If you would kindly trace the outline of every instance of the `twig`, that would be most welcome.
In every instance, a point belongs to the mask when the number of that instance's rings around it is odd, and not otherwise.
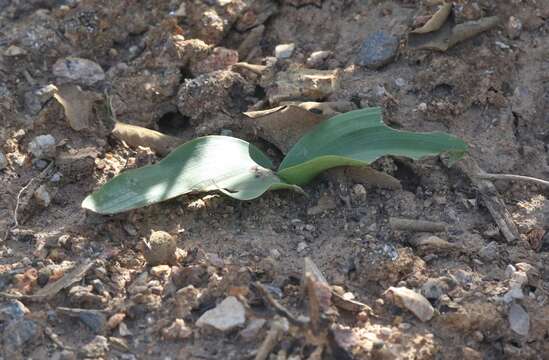
[[[42,180],[53,167],[55,163],[52,161],[41,173],[31,179],[18,193],[16,200],[16,205],[14,210],[13,219],[13,225],[7,229],[3,241],[6,241],[9,236],[10,232],[19,227],[18,214],[21,203],[21,197],[26,190],[29,189],[32,184],[36,181]]]
[[[440,222],[436,222],[421,220],[410,219],[390,217],[389,222],[390,226],[395,230],[411,231],[416,232],[445,232],[448,226],[446,223]]]
[[[269,356],[269,355],[281,339],[282,335],[289,330],[289,326],[288,321],[284,318],[278,318],[273,321],[271,327],[268,332],[255,357],[255,360],[266,360]]]
[[[497,180],[518,181],[531,182],[542,186],[549,187],[549,181],[544,180],[532,177],[519,175],[509,174],[498,174],[486,173],[482,173],[475,176],[479,178],[487,180]]]
[[[274,299],[269,292],[263,285],[256,281],[254,284],[261,294],[267,301],[271,307],[273,307],[277,314],[286,318],[293,324],[302,327],[308,327],[310,322],[308,318],[296,317],[287,309]]]
[[[494,185],[491,181],[482,178],[479,176],[486,174],[479,166],[473,158],[467,157],[456,164],[461,171],[467,175],[482,197],[484,204],[489,211],[492,217],[498,226],[501,233],[508,243],[514,242],[520,238],[520,235],[516,226],[512,218],[503,201],[499,195]]]

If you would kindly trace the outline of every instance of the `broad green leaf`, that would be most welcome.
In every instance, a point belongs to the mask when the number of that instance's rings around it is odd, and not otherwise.
[[[440,132],[424,133],[417,133],[395,130],[385,125],[382,120],[380,108],[368,108],[341,114],[327,120],[316,126],[295,144],[284,159],[277,174],[288,183],[302,185],[307,183],[320,173],[330,168],[348,165],[356,166],[367,165],[385,155],[401,156],[416,159],[448,152],[451,160],[458,160],[467,150],[467,145],[460,139],[452,135]]]
[[[300,191],[300,187],[284,183],[272,170],[272,161],[253,145],[237,138],[222,136],[207,136],[193,140],[178,147],[165,158],[156,164],[124,172],[111,180],[85,199],[81,205],[85,208],[103,214],[113,214],[149,205],[191,192],[219,190],[231,197],[241,200],[248,200],[258,197],[268,190],[287,188]]]

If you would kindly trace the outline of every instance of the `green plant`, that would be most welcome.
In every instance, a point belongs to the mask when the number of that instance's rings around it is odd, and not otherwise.
[[[447,153],[452,161],[459,159],[467,151],[467,145],[456,137],[442,132],[418,133],[394,130],[383,123],[380,108],[368,108],[337,115],[316,126],[301,138],[290,150],[277,171],[273,171],[273,165],[270,159],[252,144],[237,138],[222,136],[207,136],[198,138],[179,146],[165,158],[156,164],[124,172],[111,180],[85,199],[82,204],[84,208],[103,214],[113,214],[157,203],[186,193],[217,190],[235,199],[246,200],[257,198],[268,190],[287,189],[303,192],[300,186],[305,185],[320,173],[330,168],[341,166],[364,166],[385,155],[402,156],[415,159]]]

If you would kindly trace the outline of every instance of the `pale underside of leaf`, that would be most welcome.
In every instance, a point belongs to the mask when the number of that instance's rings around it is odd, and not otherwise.
[[[291,149],[279,168],[278,175],[287,182],[302,185],[307,183],[323,171],[338,166],[357,166],[368,165],[379,158],[387,155],[408,157],[415,160],[444,153],[449,153],[451,159],[458,159],[466,152],[467,146],[464,142],[456,137],[442,132],[422,133],[417,133],[395,130],[385,125],[382,120],[380,108],[370,108],[353,111],[336,116],[318,125],[308,133]]]
[[[221,136],[206,136],[189,142],[180,146],[157,164],[123,172],[114,178],[84,200],[82,206],[90,210],[103,214],[113,214],[153,204],[192,192],[219,190],[231,197],[241,200],[249,200],[260,196],[268,190],[285,188],[300,191],[300,187],[284,183],[272,170],[272,161],[253,145],[237,138]]]

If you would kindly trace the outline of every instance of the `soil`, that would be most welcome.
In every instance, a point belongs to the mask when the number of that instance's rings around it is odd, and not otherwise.
[[[473,183],[460,169],[436,158],[414,162],[401,158],[383,158],[373,166],[399,180],[400,189],[377,187],[338,171],[329,171],[304,188],[309,196],[285,191],[271,192],[254,201],[238,202],[218,193],[195,194],[113,216],[102,216],[81,209],[81,200],[119,172],[160,160],[148,147],[133,147],[111,135],[113,112],[117,120],[188,139],[207,134],[231,133],[259,145],[280,162],[282,151],[259,136],[242,112],[274,107],[277,74],[292,69],[338,70],[339,85],[318,96],[302,91],[291,100],[347,103],[350,108],[382,106],[385,122],[395,128],[422,131],[446,131],[464,139],[470,146],[469,155],[485,172],[518,174],[545,179],[549,178],[549,0],[454,1],[454,8],[466,21],[499,15],[500,25],[442,52],[410,49],[405,41],[416,19],[434,13],[433,1],[285,0],[199,0],[117,1],[0,0],[0,149],[8,162],[0,172],[0,234],[5,234],[0,251],[0,318],[3,358],[216,359],[254,359],[270,329],[280,318],[254,283],[267,284],[273,297],[293,314],[311,316],[311,299],[300,290],[305,257],[312,259],[332,288],[372,308],[356,312],[330,304],[328,326],[336,345],[292,322],[274,344],[269,359],[549,359],[549,235],[548,188],[533,183],[498,180],[494,183],[521,236],[513,242],[504,238]],[[387,66],[374,70],[356,65],[363,40],[377,30],[401,39],[397,56]],[[236,296],[246,310],[246,321],[223,331],[195,325],[199,318],[229,296]],[[38,91],[48,85],[78,85],[89,101],[78,104],[86,116],[82,127],[68,120],[59,101]],[[435,316],[425,322],[387,295],[389,287],[406,287],[429,297]],[[176,257],[154,267],[146,262],[147,243],[152,231],[165,231],[176,239]],[[393,229],[388,222],[393,217],[444,222],[448,230],[433,235]],[[259,75],[233,63],[272,64],[276,45],[295,43],[292,55],[269,66],[270,75]],[[90,269],[48,297],[33,297],[86,261],[94,260]],[[28,150],[36,136],[49,134],[56,138],[54,153],[37,157]],[[85,316],[67,314],[63,308],[100,310],[97,327],[86,324]],[[330,51],[329,56],[312,66],[307,60],[314,51]],[[87,59],[95,63],[80,71],[68,57]],[[512,299],[508,294],[522,275],[527,276]],[[439,245],[423,246],[422,239],[435,235]],[[59,72],[64,63],[74,78]],[[19,314],[13,307],[28,308]]]

